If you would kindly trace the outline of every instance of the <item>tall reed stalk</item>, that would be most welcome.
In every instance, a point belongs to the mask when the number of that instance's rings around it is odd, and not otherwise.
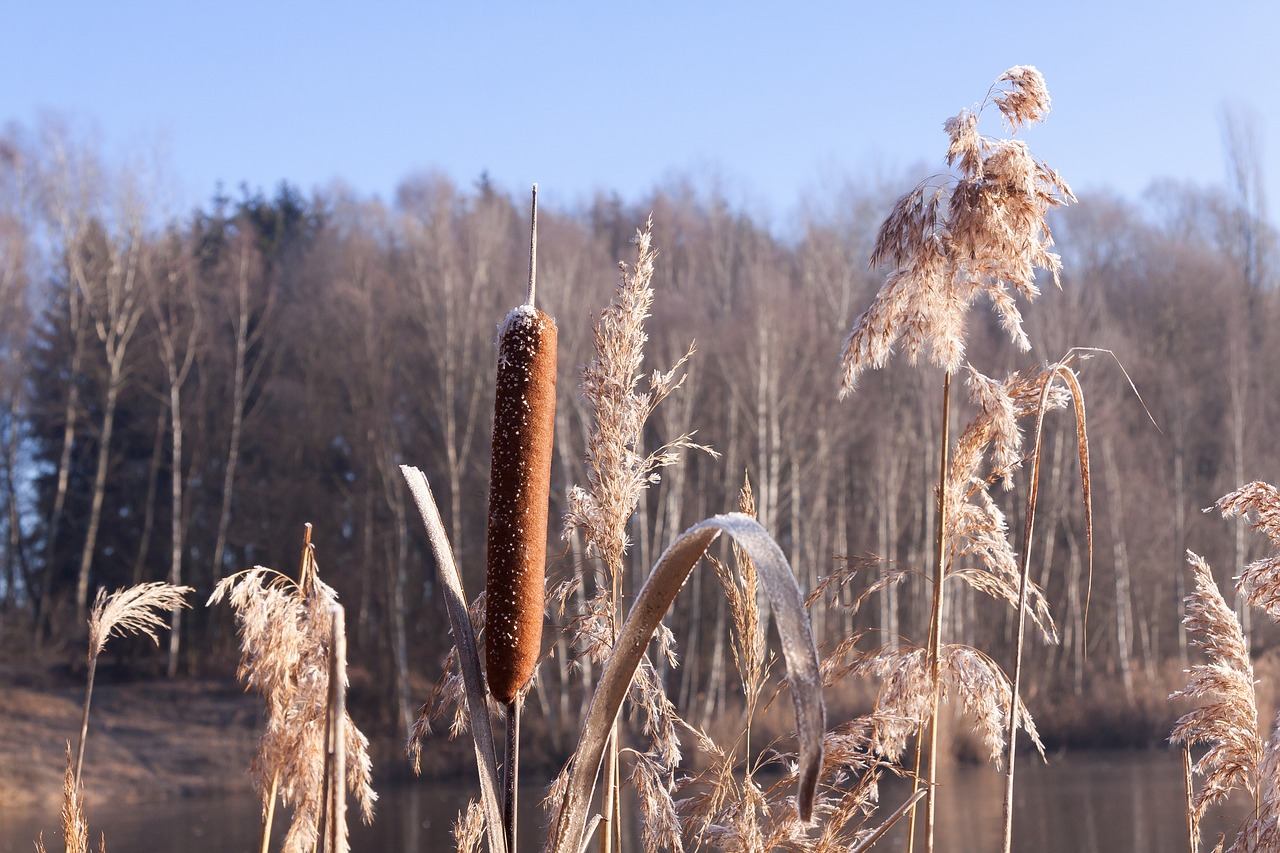
[[[947,506],[950,438],[951,371],[947,371],[944,376],[941,411],[940,458],[940,470],[937,491],[937,529],[935,545],[935,568],[931,614],[929,660],[932,689],[929,727],[927,805],[925,828],[927,850],[933,850],[939,749],[938,745],[939,711],[942,693],[942,618],[944,603],[944,584],[946,569]]]
[[[109,639],[114,636],[145,635],[158,645],[160,631],[168,627],[164,616],[179,608],[189,607],[185,597],[194,589],[155,581],[121,589],[108,595],[105,589],[98,591],[88,616],[88,643],[86,688],[78,739],[74,759],[68,741],[63,791],[62,834],[68,853],[86,853],[88,843],[87,827],[84,816],[82,771],[89,726],[89,716],[95,680],[97,662]],[[44,853],[43,837],[36,844],[37,851]],[[100,847],[105,852],[105,837]]]
[[[999,384],[968,365],[970,394],[980,411],[952,448],[950,421],[952,379],[964,365],[967,314],[976,297],[986,296],[1017,348],[1030,349],[1015,296],[1030,300],[1038,296],[1036,269],[1048,271],[1057,284],[1060,266],[1044,216],[1050,209],[1075,199],[1060,175],[1032,156],[1023,142],[979,135],[979,117],[992,103],[1013,131],[1044,118],[1051,105],[1042,75],[1036,69],[1019,65],[1002,74],[976,109],[963,110],[943,125],[950,141],[946,161],[957,173],[924,182],[899,200],[879,231],[872,254],[872,265],[889,265],[889,275],[869,308],[858,318],[845,343],[840,397],[851,395],[862,372],[883,367],[899,341],[913,364],[923,351],[944,372],[932,603],[926,654],[884,652],[875,667],[927,665],[927,700],[906,693],[892,694],[916,720],[918,774],[924,750],[928,764],[924,836],[925,850],[931,853],[935,846],[939,713],[949,678],[964,692],[963,675],[948,671],[962,663],[984,673],[986,689],[1016,721],[1022,712],[1017,692],[989,661],[946,643],[943,634],[945,583],[958,553],[978,553],[985,571],[963,570],[956,573],[967,582],[1022,609],[1044,602],[1037,590],[1030,604],[1019,591],[1016,564],[1001,513],[987,493],[988,482],[1009,479],[1019,463],[1017,418],[1029,414],[1029,395],[1038,395],[1048,376],[1017,375]],[[1036,618],[1047,637],[1052,631],[1046,608]],[[993,473],[978,473],[986,453],[992,453]],[[915,843],[915,815],[912,811],[910,846]],[[886,739],[893,751],[899,735]]]
[[[195,590],[187,586],[177,586],[162,582],[153,582],[122,589],[108,595],[104,589],[98,592],[88,618],[89,632],[86,689],[75,762],[74,780],[77,790],[81,787],[83,761],[88,732],[88,722],[98,658],[110,637],[144,634],[158,645],[159,631],[167,626],[162,615],[183,607],[190,607],[184,597]]]

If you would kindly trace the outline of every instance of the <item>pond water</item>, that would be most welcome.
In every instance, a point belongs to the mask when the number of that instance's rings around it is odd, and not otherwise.
[[[1015,850],[1045,853],[1163,853],[1186,849],[1181,760],[1177,752],[1086,752],[1051,756],[1048,766],[1028,756],[1019,760],[1015,819]],[[123,806],[95,805],[91,796],[87,806],[92,850],[104,832],[109,853],[238,853],[257,853],[259,808],[253,797],[220,797]],[[353,819],[352,850],[385,853],[453,850],[449,829],[458,811],[475,792],[474,781],[462,780],[453,783],[425,782],[385,788],[380,793],[377,820],[368,828]],[[955,765],[940,777],[938,850],[953,853],[999,850],[1002,779],[991,766]],[[29,851],[42,828],[50,853],[62,850],[56,815],[0,810],[0,851]],[[541,848],[540,788],[522,794],[521,849],[533,851]],[[1223,810],[1212,811],[1203,828],[1206,850],[1221,832],[1231,831],[1244,815],[1245,803],[1235,799]],[[889,853],[905,848],[905,820],[874,848]],[[905,795],[904,785],[890,786],[883,788],[883,815],[892,811]]]

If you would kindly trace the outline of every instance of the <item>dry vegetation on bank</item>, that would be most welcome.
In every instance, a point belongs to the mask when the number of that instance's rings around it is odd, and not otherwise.
[[[459,849],[513,853],[522,708],[536,708],[531,727],[571,753],[548,798],[548,851],[620,850],[620,787],[635,787],[646,849],[865,851],[901,820],[918,848],[933,851],[938,767],[955,748],[939,732],[956,719],[957,743],[1005,768],[1005,850],[1010,850],[1018,735],[1044,751],[1033,713],[1046,694],[1059,694],[1057,730],[1100,730],[1090,696],[1128,732],[1173,712],[1149,702],[1195,644],[1210,652],[1183,696],[1218,702],[1182,718],[1174,737],[1212,745],[1198,767],[1208,781],[1190,800],[1189,834],[1220,791],[1243,784],[1258,805],[1235,850],[1265,849],[1277,837],[1276,754],[1260,730],[1249,642],[1271,635],[1238,619],[1199,561],[1185,630],[1160,632],[1182,582],[1137,583],[1147,565],[1129,556],[1116,447],[1125,436],[1124,376],[1087,418],[1078,372],[1092,352],[1072,349],[1097,307],[1065,296],[1047,322],[1024,322],[1020,306],[1064,276],[1045,215],[1075,199],[1065,181],[1018,140],[978,133],[987,106],[1014,132],[1047,116],[1050,101],[1039,71],[1017,66],[999,78],[982,103],[947,121],[949,174],[924,180],[896,202],[869,250],[888,275],[865,311],[853,318],[854,277],[814,247],[833,234],[809,233],[788,273],[817,288],[800,319],[837,312],[847,323],[840,388],[844,410],[816,404],[811,328],[789,328],[767,271],[790,264],[740,222],[724,303],[708,316],[751,314],[742,325],[708,321],[732,345],[705,370],[691,348],[663,337],[671,370],[650,369],[656,254],[651,220],[588,340],[572,293],[558,295],[565,349],[593,353],[569,410],[557,409],[556,323],[533,305],[533,250],[527,301],[501,327],[497,389],[474,371],[481,322],[498,291],[476,285],[508,250],[462,221],[466,263],[427,250],[448,244],[411,216],[404,233],[307,220],[303,210],[242,206],[241,216],[285,217],[274,222],[204,221],[152,241],[127,211],[76,221],[74,199],[53,195],[67,276],[33,360],[38,382],[50,382],[51,358],[105,359],[103,371],[32,406],[32,424],[61,422],[63,441],[37,487],[49,521],[30,535],[12,527],[5,600],[30,611],[33,643],[56,639],[89,614],[87,721],[107,599],[87,605],[91,574],[148,576],[150,539],[162,525],[169,488],[169,581],[191,580],[236,608],[243,680],[267,700],[266,722],[252,770],[264,807],[264,852],[277,800],[295,806],[285,851],[345,851],[347,789],[373,817],[368,743],[347,712],[345,620],[370,661],[366,684],[386,686],[369,714],[388,740],[412,734],[414,750],[433,751],[431,722],[449,714],[473,742],[481,796],[456,827]],[[304,377],[321,352],[273,350],[262,326],[275,322],[282,293],[336,262],[345,322],[324,348],[340,344],[352,371],[336,397],[317,402]],[[334,491],[342,497],[332,533],[349,568],[321,583],[308,538],[298,579],[260,568],[224,576],[231,560],[276,547],[231,526],[260,500],[288,515]],[[273,395],[325,417],[323,446],[295,445],[295,460],[320,460],[324,488],[232,499],[236,479],[268,470],[242,431]],[[130,474],[147,482],[139,541],[102,524],[114,431],[152,448]],[[234,339],[230,407],[223,413],[196,365],[225,368],[204,344],[204,274],[240,283],[221,295],[219,333]],[[212,636],[214,653],[228,651],[229,634],[159,598],[142,609],[171,615],[166,672],[200,667],[190,639]],[[1228,421],[1236,469],[1245,457],[1247,417],[1268,406],[1249,358],[1230,361]],[[1173,415],[1174,544],[1187,542],[1188,455],[1208,450],[1188,432],[1184,408],[1167,401],[1153,416]],[[486,587],[475,599],[476,523],[466,495],[482,458],[491,462]],[[1266,557],[1245,570],[1234,598],[1274,613],[1274,560]],[[415,726],[408,710],[417,668],[453,643],[447,666]],[[550,595],[554,632],[542,642],[548,509],[566,522]],[[433,476],[450,504],[442,513],[423,472],[403,464],[424,443],[406,430],[406,410],[425,415]],[[1256,513],[1270,535],[1275,492],[1257,484],[1225,498],[1224,510]],[[407,333],[433,351],[423,392],[393,343]],[[292,253],[264,237],[306,241],[330,232],[336,241],[281,279]],[[68,757],[65,828],[79,840],[80,759]],[[202,467],[225,487],[218,511],[188,509]],[[1094,497],[1101,487],[1108,561],[1095,578]],[[914,789],[902,802],[879,803],[882,775],[907,776]],[[163,343],[142,384],[123,365],[154,340]],[[394,312],[399,275],[420,288],[418,313]],[[483,401],[495,400],[493,448],[477,451]],[[149,434],[138,400],[160,388],[166,403]],[[79,561],[22,562],[42,533],[44,554],[79,552]],[[912,374],[887,366],[895,347],[931,366]],[[453,638],[427,628],[411,611],[447,613]],[[185,431],[228,439],[184,457]],[[733,513],[722,496],[745,467],[751,476]],[[211,573],[186,550],[191,540],[214,542]],[[1054,364],[1026,358],[1032,343],[1062,347]],[[1274,302],[1248,279],[1245,298],[1262,315]],[[1046,432],[1046,413],[1070,408],[1076,424]],[[728,431],[724,446],[703,434],[699,416]],[[114,621],[155,635],[158,616]],[[688,245],[676,246],[672,278],[684,279]],[[552,263],[562,276],[586,275],[561,255]],[[976,301],[991,303],[993,321],[969,316]],[[148,595],[165,585],[134,585],[117,596]],[[688,311],[692,292],[676,286],[671,301]],[[505,718],[505,750],[495,736],[495,710]],[[773,705],[785,693],[794,708],[789,720]],[[34,699],[15,693],[15,718]],[[424,540],[430,568],[413,567]],[[101,390],[104,406],[79,408]],[[1023,649],[1028,630],[1045,642]],[[693,649],[677,669],[677,646]]]

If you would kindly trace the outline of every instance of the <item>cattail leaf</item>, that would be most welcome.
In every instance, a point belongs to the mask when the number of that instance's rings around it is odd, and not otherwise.
[[[659,623],[705,551],[721,532],[728,533],[753,561],[773,611],[782,647],[795,708],[799,755],[797,809],[802,820],[810,820],[822,757],[822,743],[825,721],[818,657],[804,598],[788,562],[776,542],[758,522],[741,512],[711,517],[687,529],[663,553],[636,598],[593,695],[558,812],[549,847],[553,853],[578,853],[582,846],[590,801],[612,725],[629,689],[634,674]]]
[[[491,853],[507,853],[499,798],[496,755],[477,645],[459,575],[438,509],[424,473],[415,467],[402,465],[401,469],[423,520],[439,574],[463,677],[471,723],[470,729],[476,754],[487,835]]]

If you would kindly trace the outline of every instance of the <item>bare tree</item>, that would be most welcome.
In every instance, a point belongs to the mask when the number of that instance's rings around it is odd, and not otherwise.
[[[249,400],[258,387],[267,358],[263,352],[274,311],[276,290],[261,269],[261,259],[248,233],[239,232],[230,253],[234,263],[231,287],[223,289],[220,304],[229,320],[234,343],[229,411],[230,429],[226,453],[212,564],[214,583],[222,578],[229,528],[231,522],[236,479],[242,448],[244,422],[249,413]]]
[[[183,391],[197,357],[204,328],[204,310],[196,287],[197,283],[188,250],[176,237],[171,237],[160,251],[151,280],[146,288],[151,317],[156,329],[155,342],[164,371],[165,384],[163,394],[169,414],[170,455],[171,543],[168,582],[176,586],[182,585],[182,564],[185,552],[184,488],[185,484]],[[170,613],[167,671],[170,678],[176,675],[180,648],[181,608],[174,608]]]

